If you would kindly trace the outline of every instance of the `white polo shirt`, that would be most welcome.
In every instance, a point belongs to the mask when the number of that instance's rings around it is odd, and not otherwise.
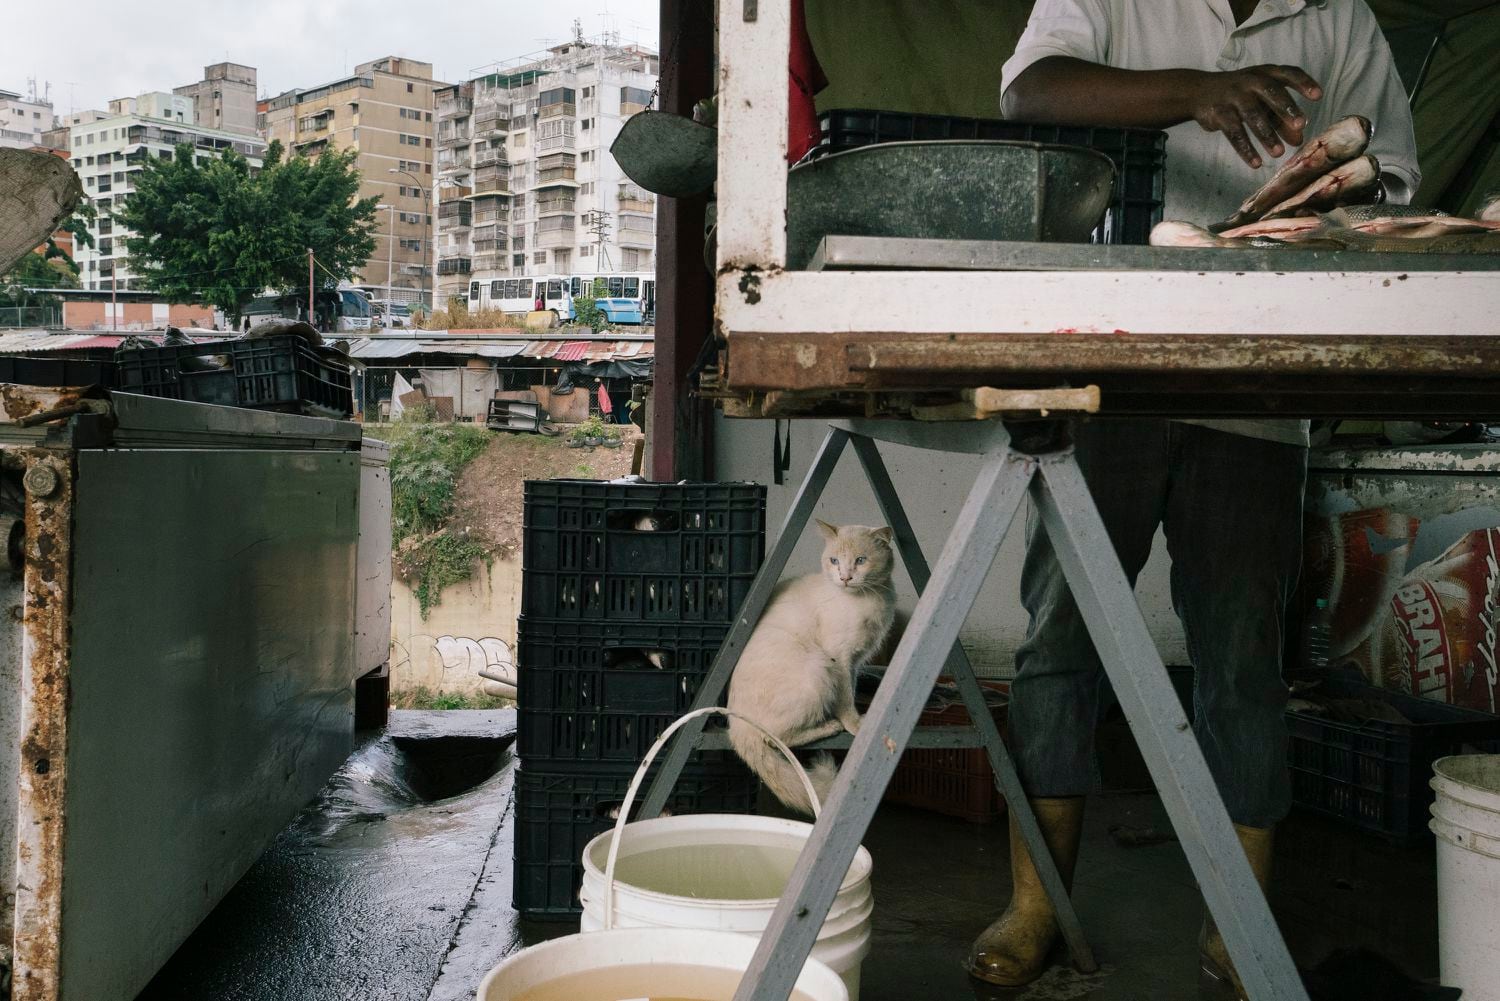
[[[1340,118],[1361,113],[1375,124],[1369,151],[1379,159],[1393,201],[1407,202],[1420,181],[1413,127],[1406,94],[1377,21],[1364,0],[1263,0],[1244,24],[1236,25],[1228,0],[1037,0],[1026,30],[1002,72],[1002,92],[1027,68],[1044,57],[1065,56],[1128,70],[1190,69],[1224,72],[1264,64],[1298,65],[1323,87],[1323,98],[1313,102],[1288,89],[1307,115],[1304,136],[1315,136]],[[1192,120],[1168,129],[1165,217],[1206,225],[1228,217],[1278,166],[1255,141],[1265,163],[1256,171],[1243,162],[1221,133],[1208,133]],[[1216,421],[1202,424],[1273,440],[1307,444],[1305,421]]]

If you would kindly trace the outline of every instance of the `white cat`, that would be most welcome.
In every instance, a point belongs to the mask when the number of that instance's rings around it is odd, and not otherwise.
[[[857,526],[837,527],[818,521],[826,541],[819,573],[780,582],[745,648],[729,685],[728,707],[765,727],[790,746],[804,745],[845,731],[857,732],[861,718],[854,706],[854,673],[881,644],[893,623],[895,598],[892,582],[892,529]],[[805,791],[791,764],[756,730],[731,717],[728,736],[736,752],[784,804],[807,815],[813,812]],[[824,753],[807,769],[820,798],[825,798],[835,773],[832,757]]]

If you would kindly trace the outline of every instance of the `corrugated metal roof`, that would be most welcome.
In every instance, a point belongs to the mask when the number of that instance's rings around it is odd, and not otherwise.
[[[598,361],[626,357],[637,358],[650,357],[654,352],[652,343],[644,341],[552,341],[532,340],[500,341],[471,341],[445,336],[440,338],[352,338],[348,340],[350,356],[364,362],[388,360],[419,354],[446,355],[500,359],[524,357],[560,363],[570,361]]]

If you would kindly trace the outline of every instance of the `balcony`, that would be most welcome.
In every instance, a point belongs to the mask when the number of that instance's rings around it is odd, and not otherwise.
[[[576,149],[576,137],[572,135],[558,135],[537,139],[535,148],[541,153],[564,151],[572,151]]]
[[[458,96],[441,98],[437,102],[437,113],[440,118],[447,118],[466,115],[472,111],[473,102],[471,97]]]
[[[497,240],[493,239],[482,240],[476,239],[472,241],[472,247],[475,254],[480,255],[486,254],[493,255],[498,249]]]
[[[537,215],[542,216],[565,214],[571,215],[575,212],[576,202],[572,197],[539,198],[536,203]]]
[[[571,229],[558,232],[538,232],[533,246],[537,249],[552,249],[569,248],[575,243],[575,232]]]
[[[474,135],[482,137],[487,137],[495,134],[510,131],[510,121],[509,117],[497,111],[483,111],[474,118]]]
[[[456,130],[450,133],[446,131],[438,139],[438,148],[453,148],[460,145],[467,145],[471,140],[470,133],[466,130]]]
[[[501,253],[477,254],[473,259],[473,268],[474,272],[505,270],[505,254]]]
[[[473,160],[475,167],[482,167],[500,165],[509,165],[508,157],[505,150],[500,146],[480,150],[475,153]]]
[[[559,167],[545,170],[539,170],[537,176],[537,187],[558,186],[579,187],[576,177],[576,167]]]
[[[654,213],[655,199],[650,197],[631,197],[621,194],[619,198],[618,209],[621,214],[632,213],[644,215],[650,215]]]
[[[470,187],[462,185],[439,185],[438,192],[440,207],[442,203],[454,202],[468,198],[473,193]]]
[[[568,102],[561,102],[538,108],[538,119],[542,121],[556,117],[576,117],[577,113],[576,103]]]
[[[510,190],[508,169],[503,169],[496,165],[477,169],[474,176],[474,195],[497,194],[508,194]]]
[[[471,273],[472,258],[466,257],[452,257],[440,259],[437,268],[438,276],[465,274]]]
[[[626,102],[622,101],[620,105],[620,114],[622,118],[627,118],[644,111],[648,109],[648,105],[631,102]]]
[[[446,228],[457,227],[462,229],[471,225],[471,216],[470,205],[466,202],[442,204],[439,209],[438,220],[440,225]]]
[[[476,226],[490,223],[499,224],[503,226],[509,223],[511,215],[509,210],[495,203],[475,200],[474,205],[473,221]],[[488,207],[492,205],[496,207]]]

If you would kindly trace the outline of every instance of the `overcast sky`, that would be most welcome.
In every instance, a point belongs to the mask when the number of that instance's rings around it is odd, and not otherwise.
[[[123,5],[117,0],[55,0],[6,5],[0,32],[0,88],[25,93],[28,78],[37,77],[39,93],[48,81],[57,113],[105,107],[110,99],[197,82],[206,64],[229,60],[258,68],[260,93],[274,95],[294,87],[311,87],[345,76],[356,64],[388,54],[433,63],[436,78],[453,83],[469,78],[473,69],[534,52],[572,36],[574,19],[580,20],[586,37],[617,30],[622,42],[657,46],[657,0],[257,0],[138,0]]]

